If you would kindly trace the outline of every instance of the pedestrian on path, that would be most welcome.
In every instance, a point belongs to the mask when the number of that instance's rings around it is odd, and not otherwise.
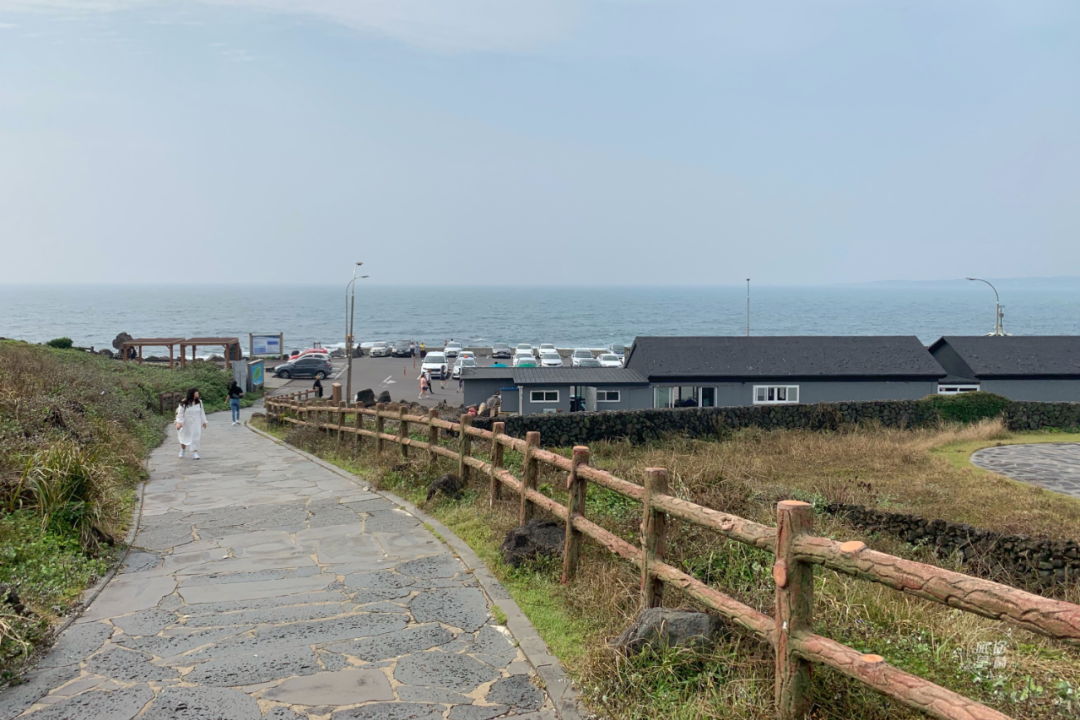
[[[189,388],[184,400],[178,406],[175,420],[178,437],[181,447],[179,457],[183,458],[187,449],[192,449],[194,459],[200,459],[198,452],[201,438],[201,431],[208,425],[199,392],[196,388]]]
[[[423,373],[427,379],[427,386],[429,395],[434,395],[434,388],[433,379],[429,370],[424,370]]]
[[[231,411],[232,423],[234,427],[240,425],[240,399],[244,394],[237,382],[234,379],[230,384],[228,391],[229,403]]]
[[[444,363],[441,367],[440,375],[441,373],[441,383],[440,385],[441,389],[445,389],[446,385],[447,375],[447,367]]]
[[[425,395],[429,390],[428,379],[425,373],[422,371],[419,377],[420,394],[418,399],[423,399]]]
[[[319,377],[316,377],[312,388],[316,391],[317,397],[321,399],[323,396],[323,386]]]
[[[459,375],[458,382],[458,392],[462,392],[463,390],[463,374]]]

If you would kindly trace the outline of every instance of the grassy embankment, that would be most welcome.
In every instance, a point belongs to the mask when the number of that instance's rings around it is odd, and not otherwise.
[[[162,441],[173,410],[158,414],[158,393],[198,386],[208,410],[225,409],[229,373],[207,363],[194,363],[183,370],[131,365],[78,351],[1,341],[0,346],[0,587],[0,650],[0,684],[11,677],[40,644],[48,640],[51,626],[69,611],[83,589],[108,568],[130,520],[135,484],[143,477],[146,454]],[[17,613],[11,602],[2,602],[5,591],[18,598],[28,612]]]
[[[973,448],[1030,438],[1005,431],[998,420],[917,432],[853,427],[836,433],[744,430],[718,441],[669,440],[635,448],[623,442],[592,445],[592,463],[640,484],[646,466],[668,467],[672,491],[683,498],[773,525],[776,501],[793,497],[819,504],[839,501],[1039,536],[1080,538],[1080,502],[947,460],[956,448]],[[505,585],[582,688],[589,705],[612,718],[772,718],[773,661],[770,648],[736,629],[709,654],[664,650],[631,659],[622,658],[607,646],[637,614],[638,573],[594,545],[587,545],[581,577],[564,587],[555,564],[516,570],[500,563],[497,545],[515,523],[517,500],[511,497],[489,509],[483,480],[474,483],[462,500],[424,502],[426,486],[435,476],[420,457],[404,463],[396,444],[376,459],[369,443],[361,454],[311,430],[274,430],[280,436],[423,506],[474,548]],[[885,588],[820,569],[816,574],[815,630],[863,651],[883,654],[889,662],[1020,718],[1074,718],[1079,708],[1080,654],[1076,649],[948,608],[901,595]],[[771,556],[675,521],[669,524],[669,557],[674,564],[749,604],[772,614]],[[815,668],[815,717],[876,720],[919,716],[826,668]],[[929,548],[912,546],[894,538],[869,536],[822,512],[817,519],[817,532],[839,539],[862,539],[876,549],[956,570],[964,569],[957,558],[937,558]],[[594,486],[589,489],[587,516],[636,543],[640,505]],[[970,664],[979,642],[1004,640],[1007,645],[1008,670],[992,677]],[[540,490],[563,501],[561,474],[543,469]],[[1078,603],[1080,592],[1075,586],[1054,588],[1054,595]],[[671,592],[666,599],[668,606],[694,608],[694,603]],[[507,466],[520,471],[521,456],[507,452]],[[1076,441],[1080,436],[1060,434],[1053,441]]]

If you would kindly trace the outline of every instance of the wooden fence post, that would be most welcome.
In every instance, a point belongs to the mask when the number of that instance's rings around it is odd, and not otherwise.
[[[663,583],[653,574],[652,567],[659,561],[663,561],[666,551],[666,513],[653,508],[652,497],[656,495],[666,495],[668,490],[668,472],[662,468],[647,468],[643,503],[642,540],[643,553],[641,589],[643,609],[662,607],[663,593]]]
[[[777,535],[776,558],[773,571],[776,587],[775,604],[776,640],[775,653],[776,671],[775,698],[777,717],[781,720],[801,720],[809,715],[812,696],[811,663],[796,656],[791,648],[790,635],[811,631],[813,606],[813,564],[795,559],[795,541],[799,535],[811,534],[813,525],[812,505],[804,502],[789,500],[777,504]]]
[[[336,382],[332,384],[332,391],[331,400],[333,405],[336,406],[341,402],[342,398],[342,388],[341,383]]]
[[[527,491],[536,489],[538,481],[539,469],[539,463],[534,456],[534,452],[540,445],[540,433],[536,431],[529,431],[526,435],[526,447],[524,456],[522,480],[522,489],[520,500],[519,526],[526,525],[534,516],[535,506],[527,497]]]
[[[407,458],[409,454],[408,451],[408,445],[404,442],[408,436],[408,423],[404,418],[406,414],[406,410],[404,406],[400,406],[399,409],[398,418],[399,420],[398,435],[402,458]]]
[[[434,448],[438,443],[439,428],[432,422],[438,418],[438,410],[432,407],[428,412],[428,431],[427,440],[429,445],[428,456],[429,465],[433,468],[436,466],[437,459],[437,455]]]
[[[384,440],[382,436],[384,429],[384,419],[383,415],[384,407],[384,403],[377,403],[376,406],[375,427],[376,439],[376,454],[380,456],[383,451],[384,447]]]
[[[492,446],[490,462],[491,467],[489,483],[489,506],[494,507],[495,502],[501,499],[501,482],[496,472],[503,468],[504,448],[502,443],[496,439],[505,432],[505,422],[495,422],[492,426]]]
[[[361,406],[354,406],[355,415],[354,422],[355,425],[354,448],[357,453],[362,449],[362,436],[360,431],[363,429],[363,415]]]
[[[465,462],[465,458],[470,456],[472,436],[467,432],[467,428],[471,425],[472,417],[468,414],[462,414],[460,421],[459,454],[459,476],[464,487],[468,483],[470,467]]]
[[[338,402],[338,410],[337,419],[338,433],[337,431],[338,443],[340,444],[343,438],[343,430],[345,423],[345,413],[346,405],[345,401],[342,400]]]
[[[567,502],[567,515],[562,583],[566,583],[575,576],[579,564],[582,539],[582,533],[572,527],[574,516],[584,516],[587,488],[587,481],[578,475],[578,467],[588,464],[590,456],[589,448],[584,446],[573,447],[571,470],[567,480],[568,497]]]

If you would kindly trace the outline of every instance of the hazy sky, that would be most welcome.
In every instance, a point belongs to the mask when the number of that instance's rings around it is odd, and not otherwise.
[[[735,284],[749,276],[759,283],[806,284],[868,280],[1080,274],[1080,2],[1027,0],[742,0],[0,0],[0,282],[54,281],[346,282],[354,260],[364,260],[374,283]]]

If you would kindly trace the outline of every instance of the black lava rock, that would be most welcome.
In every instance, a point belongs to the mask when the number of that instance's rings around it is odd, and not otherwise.
[[[428,489],[427,496],[428,502],[439,493],[447,497],[455,500],[461,497],[463,489],[463,485],[460,479],[454,475],[450,474],[444,474],[431,483]]]
[[[645,647],[650,645],[657,649],[665,647],[683,647],[704,648],[713,644],[722,637],[725,631],[719,617],[705,613],[679,611],[662,608],[651,608],[643,611],[626,631],[614,641],[614,646],[628,654],[640,653]]]
[[[554,521],[534,519],[524,526],[520,526],[509,531],[500,549],[503,560],[508,564],[516,567],[542,557],[562,557],[565,540],[565,530]]]

